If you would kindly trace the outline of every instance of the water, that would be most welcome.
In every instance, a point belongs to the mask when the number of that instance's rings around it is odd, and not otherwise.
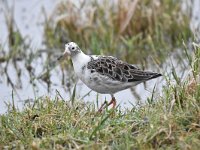
[[[65,100],[69,100],[70,98],[69,90],[61,85],[62,74],[59,66],[57,65],[56,58],[53,58],[53,62],[55,67],[51,72],[51,78],[50,78],[53,82],[49,92],[46,84],[40,80],[35,80],[36,88],[30,83],[30,79],[29,72],[25,71],[26,69],[24,65],[26,63],[22,60],[19,65],[22,72],[22,76],[21,81],[22,85],[16,84],[16,86],[20,86],[23,88],[16,88],[16,92],[9,84],[8,86],[6,76],[3,75],[4,71],[0,70],[1,77],[0,78],[0,114],[5,113],[7,109],[5,102],[7,103],[11,102],[12,98],[12,93],[16,105],[21,109],[23,105],[26,100],[33,100],[38,97],[43,96],[49,96],[53,98],[58,93],[55,91],[59,91],[62,96]],[[55,6],[58,1],[50,0],[29,0],[31,1],[23,0],[9,0],[8,3],[8,7],[14,6],[14,17],[16,25],[23,37],[28,37],[27,41],[31,41],[31,46],[33,50],[37,50],[44,47],[42,43],[43,39],[43,33],[44,11],[48,18]],[[143,83],[135,87],[135,91],[140,95],[140,101],[143,102],[151,95],[154,87],[156,84],[156,91],[158,97],[161,92],[162,86],[166,85],[164,78],[160,78],[146,82],[145,88]],[[118,104],[123,108],[131,108],[133,103],[134,104],[137,102],[137,98],[132,93],[130,89],[119,92],[115,94]],[[1,24],[0,31],[0,43],[7,43],[7,38],[8,36],[5,13],[6,12],[5,5],[4,1],[0,1],[0,20]],[[182,70],[177,59],[173,57],[177,54],[172,54],[172,56],[167,59],[165,64],[163,67],[163,72],[167,72],[170,74],[171,70],[170,70],[172,62],[180,73],[179,69]],[[191,27],[193,31],[199,30],[199,25],[200,21],[192,18],[197,18],[199,9],[195,9],[197,5],[194,5],[191,21]],[[76,96],[78,99],[82,97],[91,90],[88,88],[79,80],[77,84],[77,92]],[[40,64],[45,64],[45,59],[38,59],[37,58],[37,62],[34,62],[33,65],[36,75],[39,76],[44,72],[43,68]],[[14,70],[15,70],[14,65],[8,65],[8,73],[13,82],[17,83],[18,79]],[[92,91],[89,95],[84,98],[83,100],[92,102],[96,102],[97,93]],[[110,96],[102,94],[99,97],[99,103],[103,103],[105,99],[110,100]],[[64,74],[69,77],[73,76],[73,72],[71,73]],[[2,69],[6,64],[2,62],[0,69]],[[155,68],[150,68],[148,69],[156,71]],[[72,82],[71,90],[73,87],[74,83]],[[43,58],[47,57],[45,53],[43,57]],[[188,73],[186,72],[182,75],[184,76]],[[198,0],[193,3],[198,3]],[[8,49],[7,45],[4,47]],[[186,9],[186,6],[183,7]],[[196,22],[193,24],[192,22]]]
[[[0,35],[0,43],[5,44],[3,43],[7,43],[8,31],[7,32],[6,17],[11,14],[9,14],[8,11],[10,12],[11,11],[6,8],[7,7],[12,10],[12,6],[14,10],[14,19],[16,23],[16,26],[19,30],[22,35],[22,37],[27,37],[30,39],[32,47],[36,48],[42,46],[43,30],[44,14],[43,16],[42,10],[46,10],[44,11],[49,15],[55,6],[55,1],[53,0],[41,0],[43,1],[35,0],[28,1],[26,0],[11,0],[7,1],[7,5],[4,0],[0,1],[0,20],[1,24]],[[38,89],[39,89],[36,95],[34,95],[33,89],[29,81],[29,76],[27,70],[23,74],[22,81],[22,85],[23,89],[17,89],[17,94],[14,90],[14,99],[21,109],[22,104],[18,103],[21,99],[22,101],[27,99],[36,97],[37,95],[41,95],[46,93],[46,88],[40,84],[38,84]],[[7,85],[6,81],[6,77],[2,75],[0,78],[0,113],[5,113],[6,109],[4,101],[7,102],[11,102],[12,92],[13,91],[12,87]],[[12,79],[12,81],[16,81],[16,74],[14,74],[14,67],[13,65],[9,65],[8,69],[8,73]],[[39,73],[41,69],[41,67],[37,67],[38,65],[35,65],[36,68]],[[23,63],[21,65],[21,70],[25,70]],[[6,46],[4,47],[8,49],[8,45],[4,45]],[[4,63],[2,64],[3,68],[6,64]],[[3,70],[2,73],[3,75]]]

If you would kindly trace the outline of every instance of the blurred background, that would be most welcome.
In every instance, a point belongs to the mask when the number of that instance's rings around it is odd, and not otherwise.
[[[144,69],[163,73],[164,77],[149,81],[127,90],[117,93],[116,97],[120,107],[126,109],[145,102],[153,94],[158,97],[162,95],[162,91],[166,85],[168,80],[173,80],[172,76],[175,68],[178,78],[183,79],[190,71],[188,61],[186,61],[186,48],[187,54],[192,54],[193,50],[192,46],[193,42],[198,44],[200,40],[200,0],[181,0],[177,1],[173,0],[145,0],[141,1],[137,0],[76,0],[78,1],[69,0],[0,0],[0,114],[5,113],[11,103],[15,103],[20,110],[25,104],[32,102],[40,97],[50,96],[53,99],[56,95],[65,100],[70,100],[76,83],[76,99],[88,102],[103,103],[105,99],[110,100],[109,95],[101,95],[92,91],[84,85],[74,74],[73,68],[70,59],[60,62],[57,61],[58,56],[64,51],[64,44],[71,41],[77,42],[79,46],[86,54],[107,55],[111,55]]]

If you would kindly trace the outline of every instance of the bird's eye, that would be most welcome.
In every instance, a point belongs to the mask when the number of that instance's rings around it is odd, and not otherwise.
[[[74,48],[76,47],[72,47],[72,50],[76,49]]]

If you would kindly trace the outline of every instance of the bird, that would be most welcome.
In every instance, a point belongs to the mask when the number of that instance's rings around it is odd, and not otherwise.
[[[118,92],[139,84],[146,81],[162,76],[162,75],[163,74],[149,71],[144,71],[133,65],[118,59],[117,58],[112,56],[94,55],[88,55],[83,52],[75,42],[70,42],[66,44],[65,43],[65,48],[64,53],[57,59],[60,61],[69,56],[71,57],[72,62],[75,73],[82,82],[88,87],[94,91],[101,94],[109,94],[111,95],[111,99],[109,103],[105,101],[101,106],[98,111],[100,112],[107,107],[111,105],[112,105],[113,110],[116,106],[116,100],[114,96],[114,94]]]

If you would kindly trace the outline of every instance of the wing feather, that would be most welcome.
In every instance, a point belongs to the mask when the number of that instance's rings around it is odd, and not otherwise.
[[[117,59],[117,58],[110,56],[100,56],[96,59],[94,59],[89,62],[88,63],[87,68],[93,70],[94,70],[102,75],[107,76],[112,79],[116,81],[127,82],[132,82],[137,81],[141,82],[155,78],[161,76],[161,74],[147,71],[143,71],[138,68],[135,66],[122,61]]]

